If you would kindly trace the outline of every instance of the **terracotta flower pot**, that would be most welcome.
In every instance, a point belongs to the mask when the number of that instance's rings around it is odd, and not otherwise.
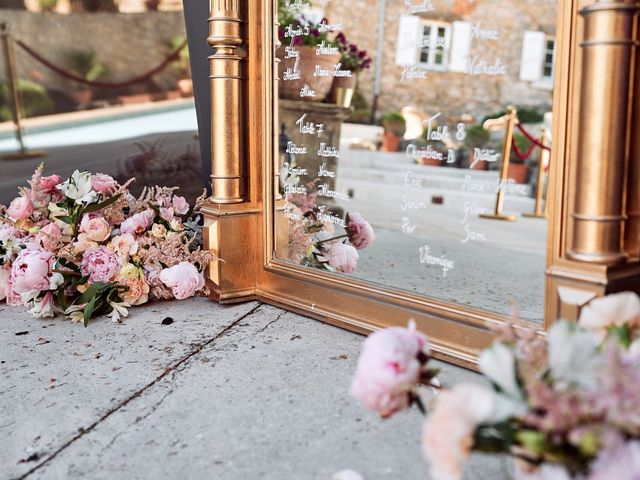
[[[295,47],[299,54],[298,70],[296,70],[296,58],[284,58],[284,48],[280,47],[277,54],[281,61],[278,68],[279,74],[279,93],[281,99],[300,100],[316,102],[322,102],[326,98],[330,91],[334,80],[333,73],[340,58],[340,54],[330,55],[316,55],[316,47],[306,46]],[[315,92],[315,96],[301,96],[301,92],[305,85],[311,90]],[[331,72],[328,76],[314,76],[317,68]],[[298,75],[299,72],[299,78],[287,79],[291,74]]]
[[[475,170],[484,171],[488,170],[489,162],[485,160],[479,160],[473,164],[472,170]]]
[[[78,90],[73,90],[69,92],[70,97],[75,101],[78,107],[84,107],[90,104],[93,98],[93,94],[92,90],[88,89],[82,89]]]
[[[385,131],[383,135],[382,151],[389,152],[398,152],[400,149],[401,137],[396,136],[393,132]]]
[[[526,164],[510,163],[508,169],[507,178],[511,179],[519,184],[525,184],[527,181],[529,173],[529,168]]]

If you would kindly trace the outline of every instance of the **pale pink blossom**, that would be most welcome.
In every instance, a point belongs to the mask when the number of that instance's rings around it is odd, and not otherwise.
[[[40,299],[36,299],[33,304],[33,307],[29,311],[34,317],[38,318],[55,317],[54,297],[52,292],[47,292],[45,296]]]
[[[144,274],[133,278],[127,278],[123,277],[118,279],[119,283],[129,288],[122,296],[122,300],[129,305],[140,305],[145,303],[149,300],[150,285],[145,281]]]
[[[4,242],[12,238],[22,238],[22,232],[14,227],[9,225],[0,225],[0,242]]]
[[[62,231],[60,227],[55,223],[49,223],[40,230],[36,236],[36,241],[46,250],[53,251],[57,247],[60,242],[62,238]]]
[[[52,193],[57,185],[63,182],[63,178],[58,175],[52,175],[50,176],[45,176],[40,178],[40,187],[48,193]]]
[[[185,299],[193,296],[196,292],[201,290],[205,285],[205,281],[203,275],[198,271],[194,265],[188,262],[182,262],[172,267],[164,269],[160,272],[160,279],[167,287],[171,288],[174,296],[179,300]]]
[[[431,475],[434,480],[462,480],[463,464],[468,457],[473,446],[473,435],[478,425],[489,419],[492,414],[494,406],[494,395],[488,388],[481,385],[469,384],[459,384],[451,390],[442,392],[438,395],[435,406],[426,420],[423,427],[423,453],[430,466]]]
[[[118,236],[113,237],[109,245],[110,248],[123,259],[128,259],[128,257],[137,253],[138,249],[138,244],[135,239],[133,235],[129,233],[126,233]]]
[[[370,223],[363,218],[358,212],[350,212],[348,215],[347,231],[349,236],[350,241],[356,249],[361,250],[366,248],[375,241],[375,233]]]
[[[172,222],[174,219],[174,208],[172,207],[164,207],[159,209],[160,217],[164,220],[168,222]]]
[[[422,366],[426,359],[429,352],[427,338],[415,329],[415,324],[411,323],[409,328],[390,328],[378,331],[372,334],[364,341],[356,372],[351,387],[351,394],[366,407],[377,412],[384,417],[389,416],[408,407],[410,399],[410,392],[419,382]]]
[[[29,198],[25,197],[16,197],[10,204],[7,210],[7,214],[15,221],[28,219],[27,218],[34,212],[34,208],[33,204]]]
[[[637,480],[640,476],[640,441],[624,441],[621,437],[614,442],[602,450],[592,467],[592,472],[588,479],[591,480]]]
[[[54,253],[42,250],[32,250],[26,249],[21,252],[16,259],[12,266],[11,275],[11,283],[12,289],[15,293],[20,295],[36,291],[48,290],[50,283],[51,268],[55,259]]]
[[[356,269],[357,263],[359,259],[358,253],[355,247],[341,243],[334,243],[329,251],[329,265],[335,268],[337,271],[345,273],[353,273]]]
[[[10,270],[7,265],[0,265],[0,301],[6,300],[9,290]]]
[[[108,175],[99,173],[92,175],[91,180],[93,190],[104,195],[110,194],[114,192],[117,187],[117,183],[114,178]]]
[[[611,294],[604,297],[593,300],[583,307],[580,314],[579,323],[583,328],[596,332],[600,337],[604,337],[609,327],[616,326],[628,326],[632,329],[640,327],[640,297],[636,294],[632,292],[623,292],[621,293]]]
[[[172,206],[175,213],[179,215],[184,215],[189,212],[190,207],[188,203],[184,197],[180,196],[174,196],[172,202]]]
[[[153,219],[153,217],[149,218],[150,214],[146,211],[135,214],[123,222],[122,223],[120,229],[123,234],[139,235],[143,233],[149,228],[151,220]]]
[[[80,267],[82,275],[88,276],[91,283],[99,282],[106,283],[111,282],[120,270],[121,266],[120,262],[117,257],[112,251],[105,247],[99,247],[99,248],[86,251],[83,255],[82,261]]]
[[[75,242],[73,243],[73,247],[76,253],[83,253],[89,250],[95,249],[99,247],[98,243],[94,241],[89,239],[86,234],[80,233],[77,238]]]
[[[107,240],[111,233],[111,225],[101,216],[93,214],[84,214],[79,227],[79,231],[85,234],[89,240],[96,242],[102,242]]]

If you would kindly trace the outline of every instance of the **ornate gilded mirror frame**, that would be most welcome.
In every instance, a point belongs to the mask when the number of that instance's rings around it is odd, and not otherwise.
[[[205,244],[220,259],[208,270],[213,299],[225,304],[256,299],[362,333],[390,325],[404,325],[410,317],[430,336],[435,354],[442,359],[473,368],[478,351],[492,340],[490,325],[506,320],[499,315],[301,267],[274,259],[274,222],[282,221],[274,195],[277,122],[277,81],[275,77],[274,0],[210,0],[210,54],[212,177],[213,194],[205,211]],[[552,168],[544,329],[560,317],[575,319],[581,307],[593,297],[628,288],[640,292],[640,141],[640,113],[640,82],[633,82],[640,72],[638,22],[640,0],[560,0],[558,4],[557,73],[555,80]]]

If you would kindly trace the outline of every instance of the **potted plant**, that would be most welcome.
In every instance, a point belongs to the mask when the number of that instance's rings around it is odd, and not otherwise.
[[[517,183],[522,184],[527,183],[529,175],[529,167],[526,162],[526,159],[521,159],[516,155],[514,154],[515,144],[520,152],[528,152],[533,144],[528,139],[519,133],[515,133],[513,137],[514,147],[512,147],[512,153],[508,169],[508,173],[507,177]]]
[[[39,0],[38,5],[39,3],[40,10],[43,12],[54,12],[57,6],[58,2],[58,0]]]
[[[189,97],[193,96],[193,82],[191,78],[190,63],[189,51],[187,47],[183,47],[174,63],[173,67],[176,73],[178,79],[176,83],[182,97]],[[185,37],[180,35],[174,37],[169,44],[171,51],[174,51],[183,45],[185,41]]]
[[[280,60],[278,70],[280,80],[279,85],[279,96],[284,99],[322,102],[328,95],[331,89],[333,81],[333,72],[341,57],[340,52],[318,55],[317,50],[321,47],[327,50],[337,50],[336,40],[330,37],[330,33],[321,31],[318,24],[308,20],[302,15],[294,15],[287,7],[285,0],[279,0],[278,19],[280,26],[278,32],[281,46],[278,50],[277,55]],[[291,36],[286,34],[287,30],[300,30],[303,34]],[[316,69],[330,74],[316,75]],[[309,4],[309,0],[301,0],[302,4]],[[307,90],[308,95],[302,96],[303,89]]]
[[[96,81],[105,76],[107,70],[105,64],[97,60],[97,56],[95,52],[90,50],[69,50],[64,53],[64,57],[68,66],[75,74],[88,81]],[[93,92],[87,84],[79,84],[77,88],[68,93],[80,108],[85,107],[90,104],[93,97]]]
[[[396,152],[400,150],[400,144],[406,130],[406,121],[400,112],[389,112],[383,116],[381,121],[384,131],[382,150],[388,152]]]
[[[340,32],[336,38],[336,43],[339,49],[341,56],[339,62],[338,74],[334,77],[330,94],[331,101],[344,107],[350,107],[357,85],[359,73],[371,66],[372,60],[368,55],[366,50],[359,49],[357,45],[349,42],[344,33]]]
[[[490,138],[490,133],[484,128],[482,124],[476,124],[467,129],[464,145],[471,150],[470,158],[473,158],[473,156],[475,149],[482,149],[488,142]],[[472,159],[470,164],[474,170],[488,170],[488,162],[484,160],[473,161]]]

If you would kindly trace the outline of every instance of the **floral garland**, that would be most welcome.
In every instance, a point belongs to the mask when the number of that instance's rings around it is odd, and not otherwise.
[[[440,388],[435,378],[436,372],[428,366],[429,354],[427,339],[412,326],[408,328],[391,328],[374,333],[364,343],[351,390],[352,394],[365,406],[387,417],[416,404],[429,413],[423,426],[423,451],[435,480],[457,480],[462,478],[463,464],[472,451],[507,454],[516,459],[516,478],[530,480],[634,480],[640,478],[640,307],[640,297],[633,293],[625,292],[594,300],[584,307],[577,324],[565,321],[558,322],[550,329],[546,341],[531,329],[513,324],[500,328],[496,342],[479,356],[479,367],[490,384],[466,383],[438,391],[428,409],[424,408],[424,386]]]
[[[60,313],[73,322],[81,322],[86,326],[91,318],[107,314],[115,323],[128,316],[128,307],[162,299],[184,299],[206,291],[203,273],[212,257],[210,253],[202,250],[199,244],[199,210],[206,198],[203,194],[192,207],[183,197],[176,195],[177,188],[156,187],[146,188],[138,199],[131,195],[128,188],[133,179],[121,186],[109,175],[76,171],[66,180],[57,175],[43,176],[43,165],[39,166],[29,182],[29,187],[20,188],[20,195],[7,207],[0,205],[0,299],[13,306],[27,306],[35,317],[53,317]]]

